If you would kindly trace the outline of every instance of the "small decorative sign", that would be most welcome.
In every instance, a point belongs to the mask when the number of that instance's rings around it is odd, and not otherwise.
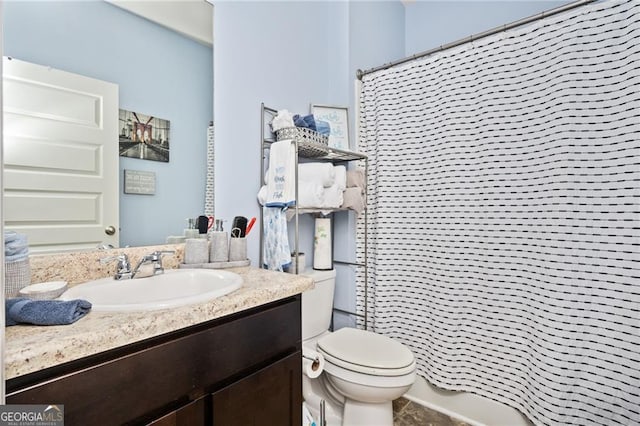
[[[154,195],[156,190],[156,176],[155,172],[132,170],[124,170],[124,193],[131,194]]]

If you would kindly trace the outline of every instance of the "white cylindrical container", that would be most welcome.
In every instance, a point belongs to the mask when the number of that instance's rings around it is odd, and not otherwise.
[[[313,269],[320,270],[329,270],[333,268],[332,261],[332,239],[331,218],[316,218],[315,221],[314,248]]]
[[[209,262],[226,262],[229,260],[228,233],[223,231],[214,231],[210,233],[210,245]]]

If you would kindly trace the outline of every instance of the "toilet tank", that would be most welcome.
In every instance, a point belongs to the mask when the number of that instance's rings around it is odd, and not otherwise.
[[[307,270],[302,275],[313,278],[315,287],[302,293],[302,341],[319,335],[329,330],[332,314],[336,272],[332,270],[327,271]]]

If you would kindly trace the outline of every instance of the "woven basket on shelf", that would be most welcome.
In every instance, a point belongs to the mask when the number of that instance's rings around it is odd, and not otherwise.
[[[299,127],[286,127],[276,131],[276,140],[280,141],[281,140],[289,139],[297,141],[298,145],[298,154],[305,157],[320,157],[325,155],[329,152],[328,147],[328,137],[310,129]]]
[[[22,260],[5,262],[5,297],[14,297],[18,294],[19,290],[30,284],[31,279],[31,275],[29,259],[27,258]]]

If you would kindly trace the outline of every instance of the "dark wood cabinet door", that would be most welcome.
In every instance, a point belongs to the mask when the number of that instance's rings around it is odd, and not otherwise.
[[[148,423],[149,426],[204,426],[207,424],[206,413],[206,397],[202,397],[152,422]]]
[[[213,426],[299,426],[302,422],[301,414],[302,404],[302,377],[301,352],[299,351],[269,366],[212,394]]]

